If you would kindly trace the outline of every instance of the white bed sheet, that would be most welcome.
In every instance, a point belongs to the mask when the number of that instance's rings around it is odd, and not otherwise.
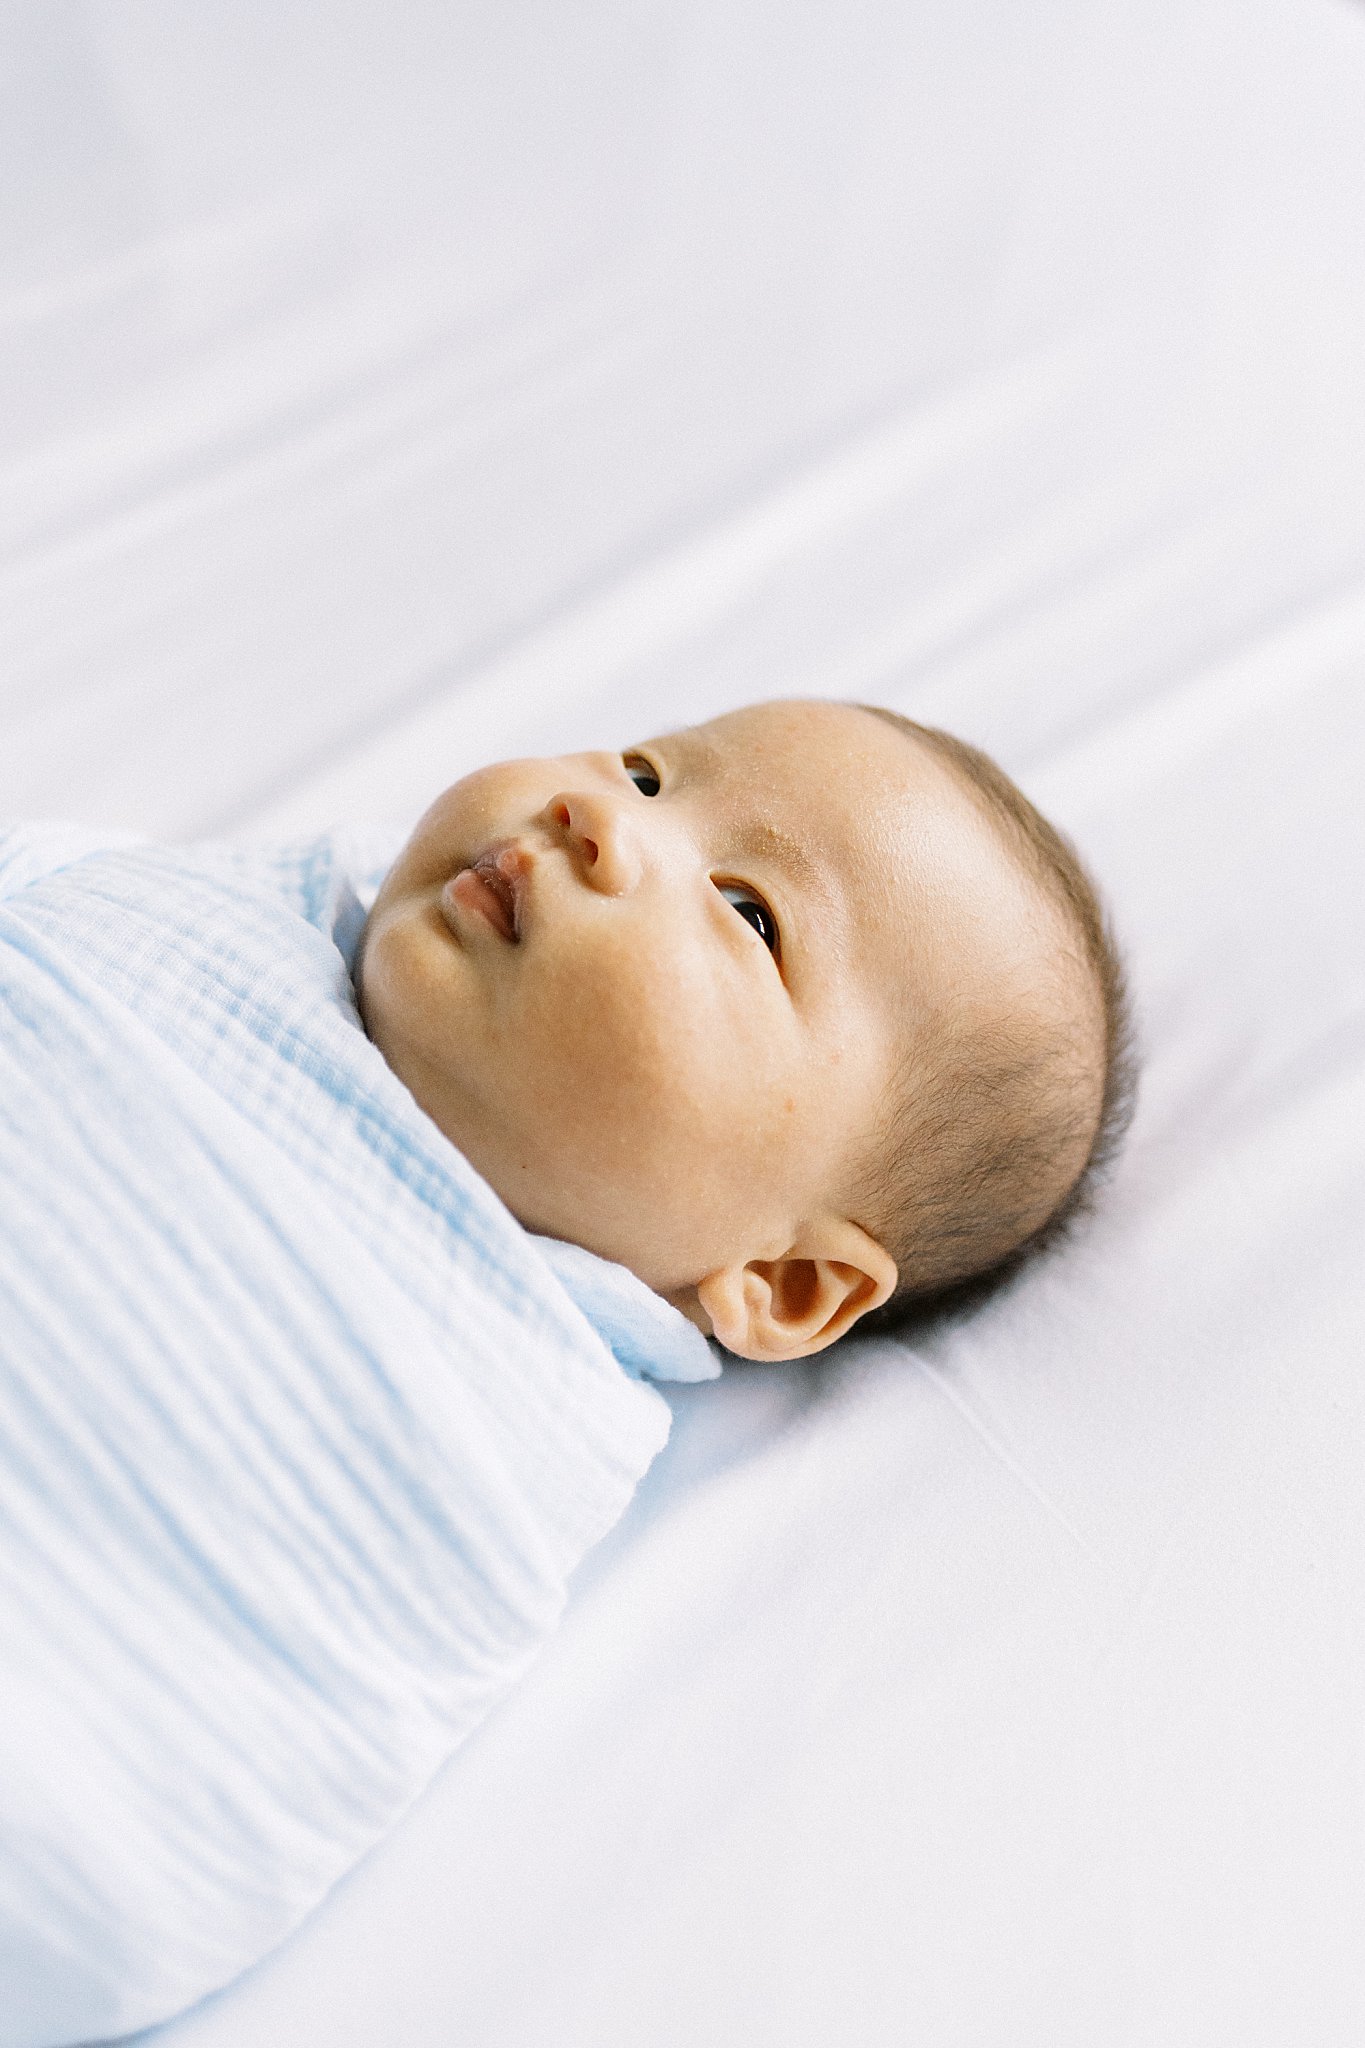
[[[564,1630],[518,1692],[294,1941],[224,1996],[157,2033],[158,2048],[695,2048],[744,2044],[1338,2044],[1365,2039],[1365,909],[1365,10],[1345,0],[1075,0],[585,7],[71,0],[8,10],[0,31],[0,815],[64,814],[172,835],[406,822],[445,780],[500,752],[634,738],[764,693],[829,693],[890,702],[988,745],[1087,847],[1126,933],[1148,1049],[1140,1116],[1111,1200],[1086,1239],[958,1330],[676,1392],[674,1437],[625,1522],[584,1567]]]

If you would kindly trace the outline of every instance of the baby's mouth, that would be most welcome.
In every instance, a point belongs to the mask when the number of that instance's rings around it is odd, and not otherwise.
[[[514,845],[486,851],[469,867],[460,869],[445,887],[458,904],[479,914],[509,943],[520,943],[522,880],[526,870],[526,860]]]

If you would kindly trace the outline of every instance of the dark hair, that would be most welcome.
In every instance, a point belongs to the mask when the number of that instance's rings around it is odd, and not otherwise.
[[[950,1034],[929,1075],[918,1058],[893,1090],[880,1140],[873,1204],[901,1278],[893,1296],[860,1327],[886,1328],[978,1302],[1027,1262],[1068,1234],[1089,1207],[1131,1121],[1136,1089],[1134,1034],[1122,963],[1105,910],[1076,851],[986,754],[949,734],[876,706],[860,706],[927,748],[955,775],[1009,852],[1062,915],[1095,994],[1100,1023],[1101,1085],[1097,1117],[1094,1102],[1095,1049],[1064,1024],[1029,1035],[1002,1026]]]

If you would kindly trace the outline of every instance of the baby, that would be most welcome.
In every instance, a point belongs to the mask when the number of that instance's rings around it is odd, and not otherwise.
[[[1122,973],[1091,883],[1072,850],[988,758],[950,736],[882,710],[816,700],[757,704],[629,751],[501,762],[462,779],[431,804],[381,885],[364,930],[354,976],[365,1030],[412,1095],[528,1229],[573,1242],[625,1266],[735,1355],[769,1361],[813,1354],[874,1312],[878,1319],[1001,1278],[1075,1216],[1129,1117],[1133,1084]]]
[[[201,1998],[275,1945],[385,1832],[522,1671],[555,1624],[579,1560],[620,1516],[668,1434],[672,1410],[654,1382],[712,1377],[718,1362],[693,1323],[737,1355],[780,1360],[817,1352],[855,1324],[999,1275],[1073,1211],[1121,1125],[1128,1094],[1121,981],[1092,890],[1073,854],[989,761],[945,736],[857,706],[807,702],[756,706],[626,752],[500,763],[463,779],[431,806],[364,913],[365,861],[333,835],[289,847],[167,846],[54,822],[0,833],[0,1637],[1,2037],[21,2048],[125,2034]]]

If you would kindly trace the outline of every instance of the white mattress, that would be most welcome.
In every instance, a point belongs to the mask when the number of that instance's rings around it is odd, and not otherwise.
[[[641,2048],[1343,2044],[1365,2035],[1365,906],[1365,10],[1344,0],[1074,0],[569,7],[322,0],[74,1],[7,11],[0,46],[0,816],[55,813],[175,835],[408,821],[447,779],[499,753],[628,740],[762,694],[832,693],[892,703],[988,746],[1089,850],[1127,938],[1148,1052],[1140,1115],[1110,1202],[1086,1239],[959,1330],[677,1391],[675,1434],[627,1520],[589,1562],[552,1650],[406,1819],[289,1945],[223,1997],[156,2034],[160,2048]]]

